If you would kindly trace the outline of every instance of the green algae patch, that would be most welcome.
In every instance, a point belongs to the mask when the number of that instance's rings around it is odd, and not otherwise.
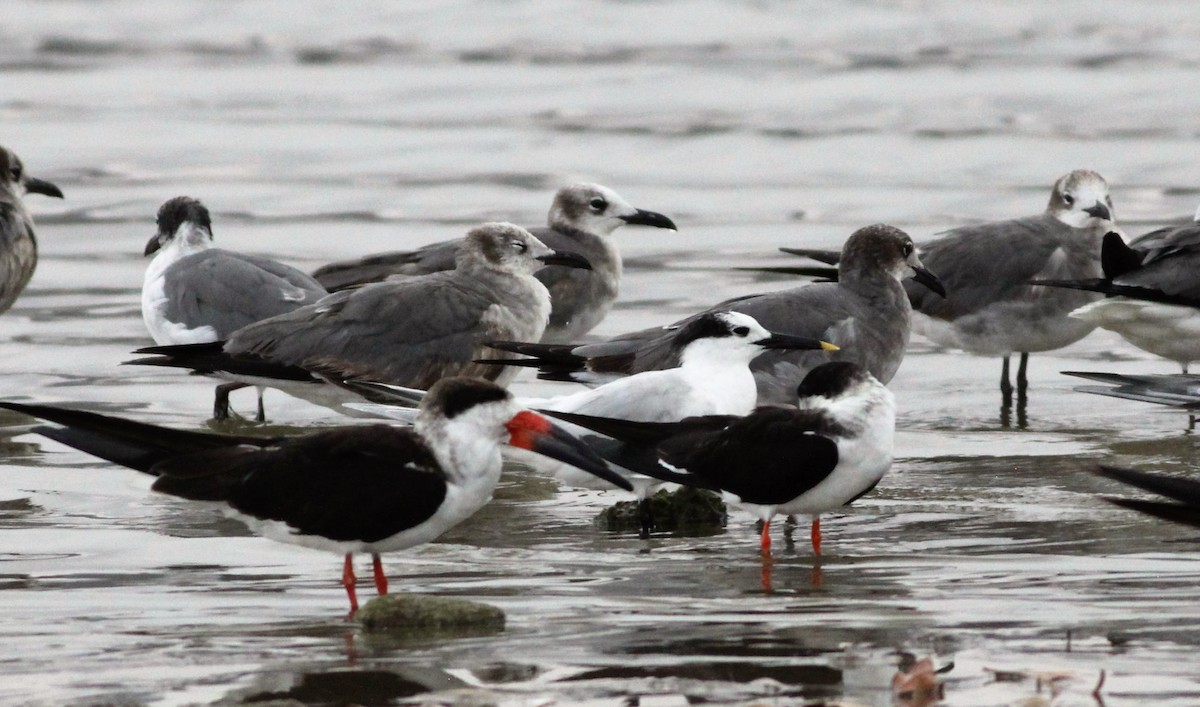
[[[502,632],[505,626],[505,616],[502,610],[493,606],[457,598],[412,594],[391,594],[374,598],[365,604],[357,613],[357,619],[366,632],[400,633],[408,637],[473,636]]]
[[[726,506],[720,497],[710,491],[688,487],[681,487],[675,491],[661,490],[648,498],[650,513],[653,520],[653,532],[669,532],[684,535],[711,535],[719,532],[725,527],[727,520]],[[596,519],[597,525],[604,530],[617,532],[640,531],[641,519],[637,500],[618,503],[600,513]]]

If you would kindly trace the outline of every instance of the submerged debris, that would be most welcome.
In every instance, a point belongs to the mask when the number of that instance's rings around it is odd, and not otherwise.
[[[716,533],[726,526],[727,518],[726,506],[720,497],[709,491],[688,487],[682,487],[672,492],[661,490],[647,499],[655,531],[692,535],[707,535]],[[608,531],[639,531],[641,527],[641,517],[637,500],[618,503],[600,513],[596,520],[597,526]]]
[[[932,659],[924,658],[906,666],[903,661],[898,672],[893,676],[892,683],[893,699],[897,704],[914,707],[932,705],[944,699],[945,693],[944,685],[938,676],[953,669],[953,662],[939,668],[935,668]]]
[[[424,634],[465,633],[476,635],[502,631],[505,626],[505,616],[502,610],[493,606],[457,598],[410,594],[391,594],[374,598],[357,612],[357,619],[366,631],[392,632],[399,631]]]

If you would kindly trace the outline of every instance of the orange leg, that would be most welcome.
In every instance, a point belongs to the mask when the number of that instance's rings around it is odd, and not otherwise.
[[[388,581],[383,569],[380,555],[376,553],[372,554],[373,562],[373,567],[374,579],[378,595],[381,596],[387,595],[388,591]]]
[[[342,580],[350,602],[350,617],[352,618],[359,608],[355,590],[356,584],[356,579],[352,565],[352,553],[346,553],[344,561],[343,577]]]
[[[773,585],[772,581],[774,560],[768,554],[762,557],[760,581],[762,589],[765,593],[773,593]]]
[[[769,529],[770,518],[764,520],[761,533],[761,553],[763,557],[769,558],[771,555],[771,541]]]
[[[821,536],[819,516],[814,515],[811,526],[811,541],[814,553],[814,555],[819,556],[821,555]]]

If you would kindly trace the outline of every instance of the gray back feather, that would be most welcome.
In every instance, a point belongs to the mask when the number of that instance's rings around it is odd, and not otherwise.
[[[315,302],[326,295],[325,290],[311,277],[299,270],[267,258],[213,248],[189,255],[173,264],[165,273],[164,291],[167,301],[165,315],[168,320],[194,328],[205,326],[214,327],[219,339],[225,339],[244,326]]]

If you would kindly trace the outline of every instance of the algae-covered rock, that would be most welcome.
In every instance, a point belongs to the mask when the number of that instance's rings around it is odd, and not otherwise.
[[[673,492],[661,490],[647,499],[654,531],[694,535],[715,534],[727,524],[727,513],[725,505],[719,496],[709,491],[688,487],[681,487]],[[602,529],[612,531],[640,531],[642,524],[638,501],[618,502],[600,513],[595,521]]]
[[[366,603],[357,613],[357,620],[367,632],[403,632],[410,635],[478,635],[503,631],[505,624],[505,614],[497,607],[457,598],[410,594],[392,594],[377,597]]]

